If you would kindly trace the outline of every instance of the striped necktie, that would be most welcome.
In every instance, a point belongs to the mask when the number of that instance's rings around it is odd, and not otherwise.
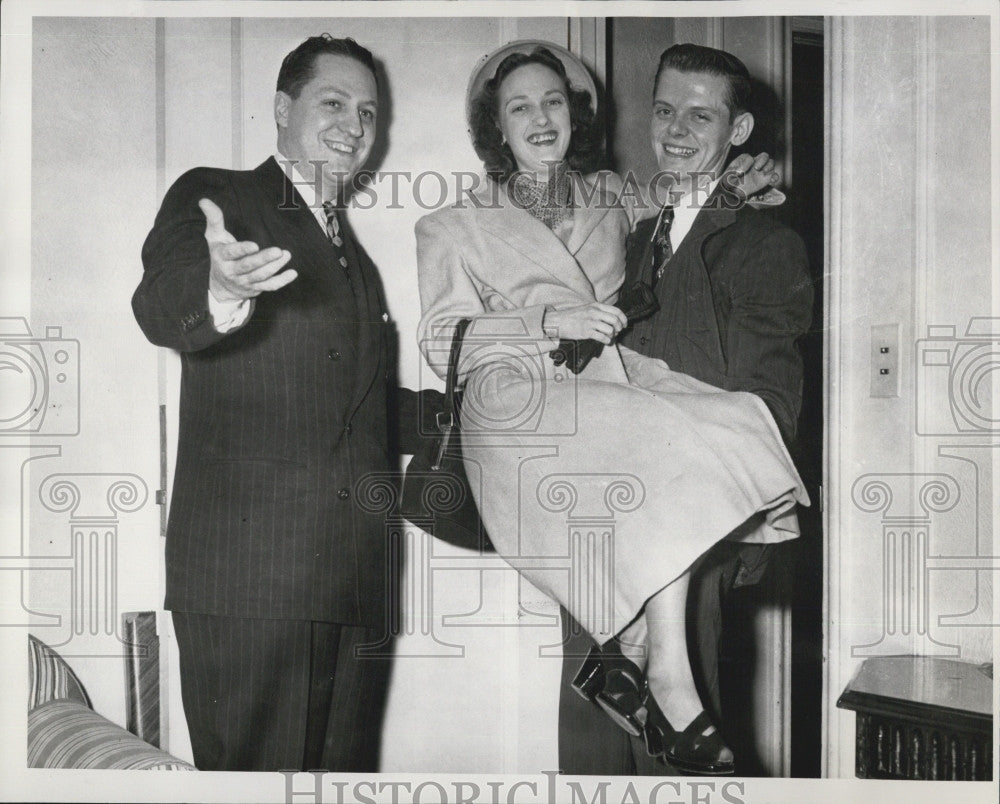
[[[653,249],[653,263],[652,267],[653,275],[653,286],[661,278],[665,270],[667,262],[672,258],[673,251],[670,239],[670,231],[674,216],[674,210],[672,206],[668,205],[661,210],[652,239]]]
[[[329,239],[335,250],[339,264],[346,273],[348,272],[348,262],[345,253],[343,239],[341,235],[341,229],[336,207],[333,202],[325,201],[323,206],[326,222],[326,229]]]

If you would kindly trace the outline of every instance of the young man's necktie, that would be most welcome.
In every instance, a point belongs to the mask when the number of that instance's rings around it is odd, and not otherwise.
[[[670,238],[670,231],[674,216],[674,208],[668,205],[661,210],[652,240],[653,266],[652,264],[653,277],[652,281],[653,285],[662,277],[667,263],[673,254]]]

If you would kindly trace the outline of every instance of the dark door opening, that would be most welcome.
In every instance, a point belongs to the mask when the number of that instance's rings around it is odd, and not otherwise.
[[[824,44],[821,34],[793,32],[792,59],[792,143],[793,183],[789,196],[789,224],[805,241],[815,292],[812,329],[801,345],[805,368],[802,410],[795,458],[813,504],[800,512],[801,537],[796,545],[797,558],[792,585],[791,772],[796,777],[820,777],[821,763],[822,681],[823,657],[823,543],[821,500],[824,418],[823,381],[825,366],[823,350],[824,315],[823,292],[824,256]]]
[[[754,738],[754,718],[758,716],[748,704],[753,675],[769,660],[754,641],[754,612],[776,600],[791,609],[790,773],[794,777],[819,777],[821,768],[823,617],[822,605],[823,549],[821,490],[823,460],[823,359],[824,189],[824,40],[819,30],[799,31],[793,22],[790,96],[783,100],[769,86],[755,81],[753,88],[756,124],[753,135],[741,150],[753,154],[766,151],[779,160],[788,153],[792,170],[780,186],[788,200],[771,213],[801,236],[805,244],[814,291],[812,328],[800,342],[804,365],[803,400],[796,440],[790,449],[811,500],[811,507],[799,509],[801,538],[777,549],[765,576],[759,584],[734,590],[723,610],[723,643],[720,649],[720,685],[727,737],[738,759],[737,774],[753,776],[769,773]],[[786,119],[791,119],[789,142],[784,137]]]

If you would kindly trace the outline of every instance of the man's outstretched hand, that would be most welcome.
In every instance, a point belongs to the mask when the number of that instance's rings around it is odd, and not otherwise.
[[[273,246],[262,250],[257,244],[249,241],[237,242],[234,236],[226,230],[222,210],[211,200],[204,198],[199,201],[199,205],[206,218],[205,238],[208,244],[211,259],[210,276],[210,291],[215,299],[221,302],[242,300],[257,297],[261,292],[278,290],[297,278],[297,272],[291,269],[278,274],[291,258],[290,252]]]

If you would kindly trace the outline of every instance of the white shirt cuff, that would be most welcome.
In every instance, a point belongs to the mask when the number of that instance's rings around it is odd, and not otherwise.
[[[249,299],[226,301],[218,301],[209,290],[208,294],[208,307],[212,317],[214,328],[221,333],[227,333],[243,325],[249,316],[251,305]]]

